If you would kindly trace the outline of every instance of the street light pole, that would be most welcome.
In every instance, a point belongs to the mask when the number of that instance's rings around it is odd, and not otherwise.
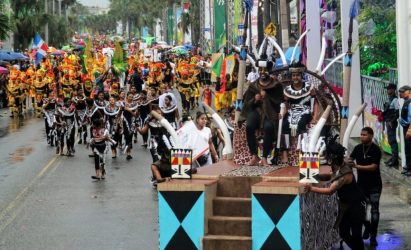
[[[46,22],[45,27],[45,41],[47,45],[49,42],[49,35],[48,22]],[[45,0],[45,14],[48,14],[48,0]]]
[[[59,17],[61,17],[61,8],[62,0],[58,0],[59,2]],[[54,0],[53,1],[54,3]]]

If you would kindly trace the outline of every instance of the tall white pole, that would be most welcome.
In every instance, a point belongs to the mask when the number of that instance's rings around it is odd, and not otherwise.
[[[358,41],[359,37],[358,32],[358,23],[354,18],[353,22],[352,43],[352,51],[351,78],[349,102],[349,110],[355,111],[361,104],[361,86],[360,63],[360,53],[358,49]],[[351,5],[354,0],[340,0],[341,11],[342,41],[342,51],[345,53],[348,49],[348,33],[350,18],[349,14]],[[351,132],[352,137],[359,137],[360,132],[363,125],[362,122],[357,122],[353,129],[352,134]],[[348,122],[353,116],[355,112],[349,112]]]
[[[320,57],[321,49],[321,36],[320,31],[321,33],[320,14],[320,4],[318,0],[306,0],[306,30],[311,30],[307,34],[307,47],[307,69],[312,70],[310,71],[315,71],[317,65]]]
[[[411,51],[409,48],[411,40],[411,25],[409,17],[411,13],[411,4],[408,3],[408,1],[400,0],[396,0],[396,21],[397,43],[397,58],[398,80],[398,88],[402,86],[411,84],[411,66],[410,61]],[[400,139],[401,151],[402,167],[405,167],[405,159],[404,140],[404,136],[402,128],[400,130]],[[401,107],[403,103],[401,99]]]
[[[62,0],[59,0],[59,17],[61,17],[61,8]],[[53,1],[54,3],[54,0]]]
[[[49,44],[49,36],[48,21],[45,25],[45,40],[46,44]],[[45,12],[47,15],[48,11],[48,0],[45,0]]]

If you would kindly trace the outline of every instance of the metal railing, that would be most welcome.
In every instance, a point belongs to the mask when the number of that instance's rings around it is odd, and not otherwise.
[[[334,63],[327,71],[324,76],[326,80],[330,83],[342,88],[343,86],[343,64],[342,60]],[[389,83],[397,84],[398,82],[398,72],[396,68],[389,68],[388,79],[389,80],[385,80],[380,78],[372,77],[364,75],[361,75],[361,79],[362,85],[364,85],[362,80],[367,81],[367,86],[371,87],[369,84],[370,81],[374,83],[376,85],[380,85],[384,83],[384,84],[388,82]],[[325,63],[326,65],[331,62],[332,59],[325,59]]]
[[[362,101],[362,102],[366,101],[368,101],[364,99],[366,98],[370,99],[372,106],[376,108],[381,111],[384,110],[384,103],[389,100],[388,99],[387,90],[386,88],[390,82],[390,81],[374,77],[362,75],[361,78]]]

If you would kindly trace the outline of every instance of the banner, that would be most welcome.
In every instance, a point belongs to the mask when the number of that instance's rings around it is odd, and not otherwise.
[[[214,0],[214,51],[219,51],[219,49],[225,46],[226,42],[226,34],[225,30],[226,22],[226,7],[225,0]]]
[[[232,76],[234,71],[236,61],[235,58],[235,54],[232,54],[226,57],[226,74],[230,74],[230,76]]]
[[[222,53],[213,53],[212,56],[212,65],[211,80],[212,82],[216,82],[218,77],[221,75],[221,71],[224,57]]]
[[[173,8],[168,8],[168,14],[167,12],[168,17],[167,26],[167,42],[168,44],[173,45],[174,43],[174,24],[174,17]]]
[[[253,6],[254,6],[251,12],[251,29],[252,37],[247,36],[249,40],[251,38],[253,48],[254,47],[257,45],[258,41],[258,11],[259,1],[257,0],[252,0],[254,1]],[[252,50],[252,48],[249,49]]]
[[[233,26],[232,30],[234,37],[234,41],[238,43],[238,45],[242,45],[241,44],[237,42],[241,42],[242,41],[237,38],[240,36],[242,36],[242,34],[243,33],[239,32],[239,28],[238,26],[243,23],[242,10],[242,0],[234,0],[234,13]]]
[[[183,11],[181,7],[176,7],[176,41],[176,45],[183,45],[183,22],[182,15]]]

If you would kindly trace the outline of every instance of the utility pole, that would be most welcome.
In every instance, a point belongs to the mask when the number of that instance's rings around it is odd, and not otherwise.
[[[283,49],[285,49],[289,47],[289,26],[288,3],[289,5],[288,0],[280,0],[280,13],[281,33],[281,45]]]
[[[61,17],[61,8],[62,0],[58,0],[59,2],[59,17]],[[54,0],[53,0],[53,4],[54,2]]]
[[[49,42],[49,33],[48,22],[46,22],[45,27],[45,41],[47,45]],[[45,14],[48,14],[48,0],[45,0]]]

